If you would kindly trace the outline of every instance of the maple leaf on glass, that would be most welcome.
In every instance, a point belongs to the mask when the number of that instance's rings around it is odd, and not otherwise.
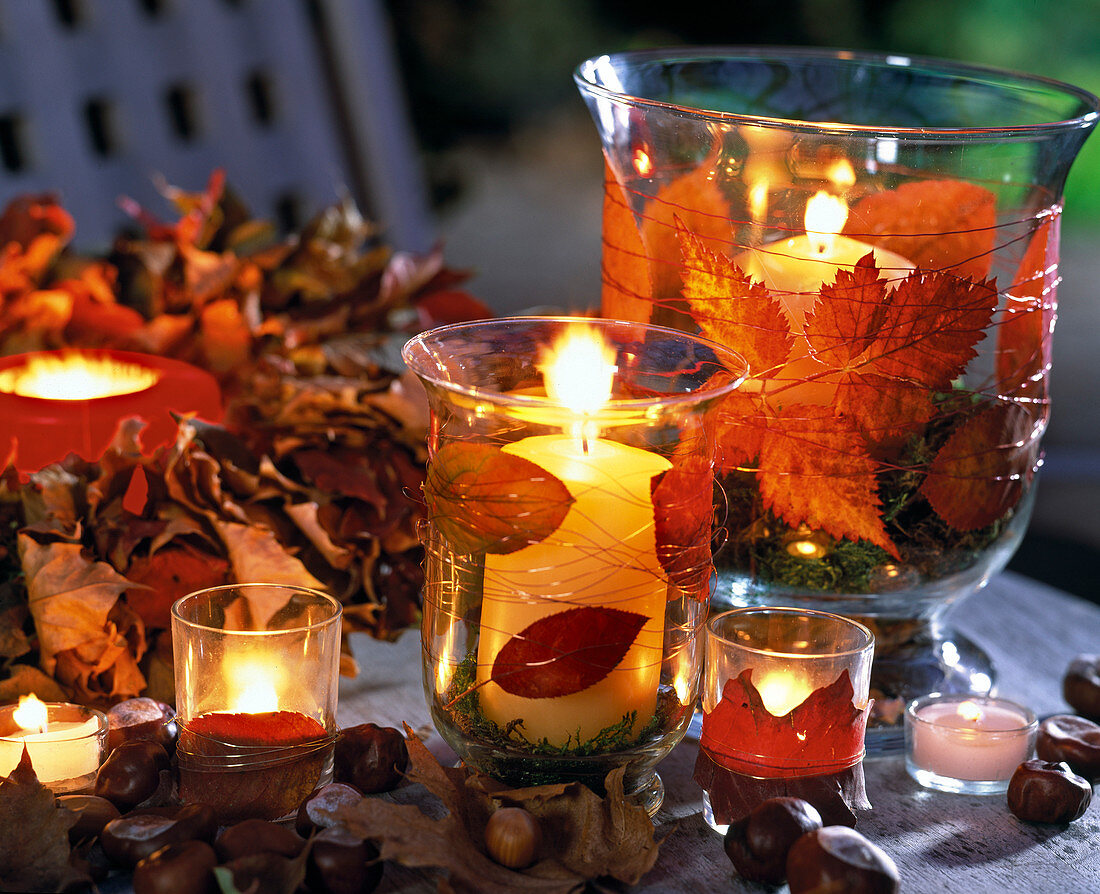
[[[654,507],[656,550],[658,559],[669,580],[681,590],[701,600],[708,598],[708,583],[712,568],[710,539],[713,514],[713,473],[709,462],[698,456],[694,455],[686,459],[680,459],[674,467],[653,477],[651,481],[651,496]],[[670,590],[669,598],[676,598],[678,594]]]
[[[511,695],[533,699],[562,697],[582,691],[604,679],[623,659],[649,618],[640,613],[605,607],[584,606],[554,613],[534,622],[510,638],[500,650],[493,662],[491,680]]]
[[[804,524],[840,539],[865,540],[881,547],[895,557],[899,555],[882,522],[876,477],[878,465],[868,454],[862,432],[853,418],[836,414],[828,407],[795,404],[784,408],[774,417],[764,437],[760,455],[759,486],[764,505],[792,528]]]
[[[722,767],[740,773],[761,777],[809,776],[836,772],[857,763],[863,756],[865,731],[870,705],[858,709],[853,703],[854,689],[846,667],[832,684],[816,689],[800,704],[779,718],[768,711],[752,678],[754,669],[748,668],[725,682],[719,702],[703,719],[700,748]]]
[[[1006,291],[1006,302],[998,318],[996,357],[996,372],[1000,394],[1043,399],[1047,394],[1046,377],[1051,363],[1052,333],[1055,318],[1060,216],[1055,215],[1043,221],[1033,234],[1012,283]]]
[[[991,405],[970,417],[954,430],[933,460],[921,489],[938,515],[954,528],[965,531],[983,528],[1005,515],[1019,500],[1025,486],[1034,476],[1043,426],[1042,416],[1027,405],[1005,403]]]
[[[992,262],[996,231],[996,198],[993,192],[977,185],[956,180],[929,180],[905,183],[895,189],[869,194],[851,207],[843,233],[876,246],[890,250],[912,262],[916,267],[937,271],[951,271],[958,276],[979,279],[989,274]]]
[[[452,547],[461,553],[487,552],[497,554],[511,553],[544,539],[560,526],[574,500],[563,482],[536,463],[507,453],[492,445],[469,442],[452,442],[439,449],[428,464],[424,487],[429,516]]]
[[[602,233],[603,246],[601,275],[602,285],[601,315],[609,318],[648,322],[653,308],[653,291],[649,263],[641,237],[626,195],[605,163]]]

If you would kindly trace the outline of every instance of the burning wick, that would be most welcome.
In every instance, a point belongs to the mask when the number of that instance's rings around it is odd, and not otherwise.
[[[544,352],[539,368],[543,374],[546,391],[550,399],[564,406],[579,417],[588,417],[598,412],[610,399],[617,370],[615,351],[593,329],[585,329],[557,342]],[[589,453],[588,439],[598,437],[598,427],[591,420],[579,418],[574,426],[574,435],[581,440],[583,453]]]
[[[848,208],[846,202],[823,191],[818,191],[807,203],[805,213],[805,227],[807,235],[813,240],[814,247],[819,254],[824,254],[832,249],[836,236],[843,228],[848,216]]]
[[[46,733],[48,724],[48,712],[45,704],[33,694],[20,697],[18,706],[11,716],[20,729],[41,733]]]

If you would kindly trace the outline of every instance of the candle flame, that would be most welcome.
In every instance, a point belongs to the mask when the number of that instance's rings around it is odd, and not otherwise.
[[[92,399],[136,393],[152,387],[161,378],[161,373],[155,369],[106,357],[90,356],[72,351],[61,356],[49,355],[32,355],[22,364],[0,371],[0,391],[27,397],[58,400],[75,400]]]
[[[18,706],[12,714],[12,718],[19,727],[25,730],[44,732],[48,724],[48,713],[46,705],[33,694],[20,696]]]
[[[278,711],[278,693],[273,681],[271,668],[258,664],[239,662],[234,665],[227,677],[231,684],[232,696],[229,700],[231,712],[251,714]]]
[[[782,717],[799,705],[812,693],[809,686],[803,681],[787,673],[777,672],[764,677],[758,689],[759,694],[765,707],[773,716]]]
[[[636,172],[643,177],[647,177],[653,172],[653,163],[648,153],[643,148],[639,147],[634,150],[633,157],[633,164]]]
[[[958,705],[957,710],[958,715],[965,720],[972,722],[977,722],[982,718],[983,714],[980,707],[975,703],[971,701],[963,701]]]
[[[852,186],[855,182],[855,172],[850,162],[846,159],[837,159],[830,168],[828,176],[831,181],[838,186]]]
[[[588,415],[598,412],[610,399],[616,370],[614,349],[593,328],[577,328],[560,338],[543,356],[539,368],[543,374],[547,396],[579,415]]]
[[[674,689],[681,705],[687,706],[691,700],[691,687],[689,681],[682,675],[678,673],[673,682]]]
[[[848,216],[847,203],[841,198],[832,196],[823,191],[819,191],[807,202],[805,214],[805,227],[807,235],[810,236],[818,253],[825,253],[831,249],[835,237],[843,228]]]

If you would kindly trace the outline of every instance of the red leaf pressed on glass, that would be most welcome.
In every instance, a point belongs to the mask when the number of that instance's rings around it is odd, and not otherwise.
[[[897,557],[897,548],[889,538],[882,520],[876,480],[878,465],[868,454],[865,439],[852,417],[837,414],[829,407],[796,404],[783,409],[773,418],[763,439],[760,457],[759,486],[765,505],[792,528],[804,523],[812,528],[824,531],[837,538],[861,539],[876,544]]]
[[[649,263],[638,227],[624,191],[615,179],[610,167],[605,162],[604,192],[602,226],[602,285],[601,312],[604,317],[648,323],[652,313],[653,293]]]
[[[702,239],[678,222],[683,265],[684,292],[693,318],[704,336],[728,346],[744,357],[753,378],[761,378],[786,363],[794,341],[789,322],[781,306],[763,284],[754,282],[723,253],[711,250]]]
[[[727,473],[744,466],[759,456],[768,427],[768,419],[773,415],[762,395],[737,390],[725,396],[717,411],[716,440],[716,467]]]
[[[918,267],[933,270],[951,270],[958,276],[979,279],[987,275],[991,267],[996,229],[996,197],[989,189],[954,179],[905,183],[896,189],[867,195],[851,208],[844,230],[845,234],[897,253]]]
[[[719,156],[716,150],[691,170],[677,177],[663,187],[645,204],[641,226],[641,234],[650,262],[650,273],[656,302],[679,304],[681,293],[680,247],[677,230],[681,226],[712,251],[719,251],[730,246],[732,234],[729,203],[718,186],[719,178],[714,175]]]
[[[565,485],[547,470],[529,460],[506,453],[493,445],[455,441],[442,447],[429,461],[424,487],[429,516],[445,539],[460,553],[487,552],[497,554],[511,553],[544,539],[560,526],[574,500]]]
[[[708,598],[708,584],[712,568],[710,539],[713,516],[713,473],[709,463],[697,456],[681,462],[671,469],[654,476],[651,482],[651,496],[654,507],[656,547],[658,560],[671,581],[681,590],[701,600]],[[670,593],[670,598],[678,594]]]
[[[329,735],[318,720],[296,712],[278,711],[253,714],[237,713],[211,713],[194,718],[181,726],[177,754],[187,757],[179,762],[179,794],[185,802],[207,804],[213,808],[222,824],[229,824],[248,817],[275,819],[295,809],[316,786],[331,752]]]
[[[505,691],[516,696],[533,699],[561,697],[582,691],[603,679],[621,662],[649,618],[639,613],[606,607],[581,607],[564,610],[540,619],[509,639],[498,653],[492,668],[491,679]]]
[[[936,512],[951,526],[963,531],[983,528],[1000,518],[1015,506],[1035,471],[1043,423],[1034,416],[1027,406],[1008,403],[988,407],[965,421],[954,431],[936,455],[921,490]]]
[[[1007,294],[1006,303],[1000,314],[996,350],[996,370],[1001,394],[1037,398],[1046,398],[1046,377],[1051,363],[1051,340],[1056,308],[1056,292],[1058,277],[1058,255],[1060,216],[1055,215],[1042,223],[1034,233]]]
[[[833,683],[815,690],[799,705],[779,718],[769,712],[752,680],[753,670],[749,668],[726,681],[719,701],[712,711],[704,715],[700,746],[720,766],[739,773],[766,778],[820,775],[837,772],[858,762],[863,755],[865,730],[870,705],[860,709],[853,705],[854,689],[846,668]]]

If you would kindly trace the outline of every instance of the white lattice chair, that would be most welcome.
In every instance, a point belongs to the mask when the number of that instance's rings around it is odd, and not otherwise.
[[[156,186],[158,178],[187,190],[201,190],[212,170],[220,166],[254,213],[290,228],[347,193],[353,196],[368,215],[386,226],[388,239],[398,248],[422,250],[431,243],[432,233],[385,19],[375,0],[0,0],[0,204],[21,193],[55,192],[77,221],[76,247],[101,250],[128,219],[117,206],[118,196],[127,195],[158,214],[170,212]]]

